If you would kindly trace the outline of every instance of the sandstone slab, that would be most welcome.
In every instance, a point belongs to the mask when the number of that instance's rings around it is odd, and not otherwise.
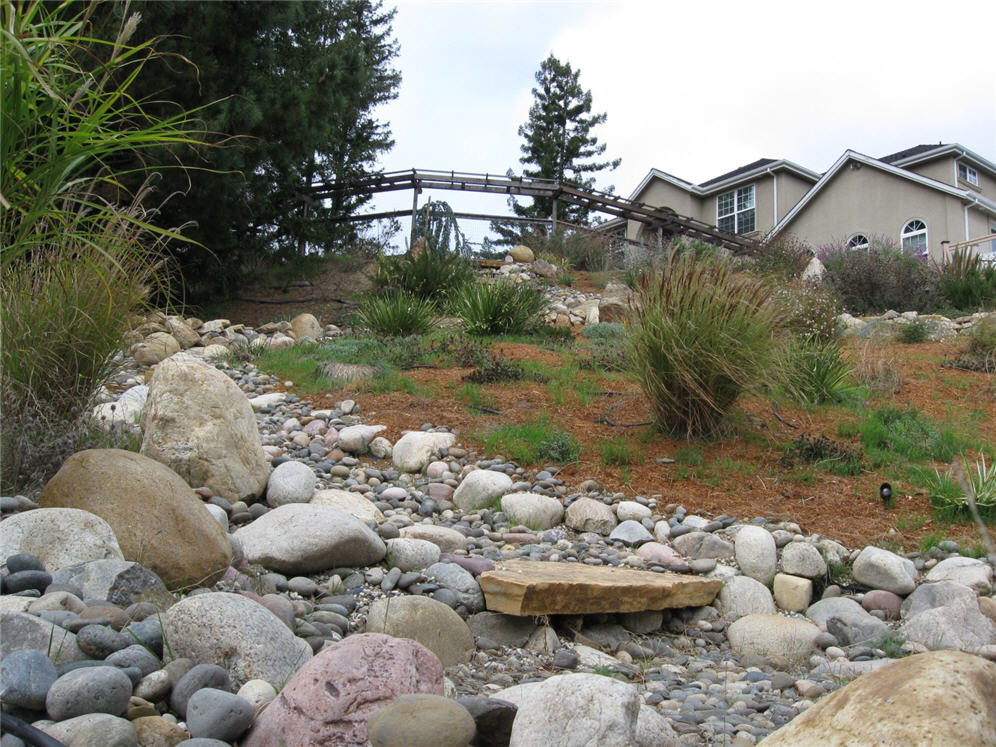
[[[482,573],[478,579],[485,596],[487,609],[514,615],[579,614],[606,612],[632,612],[651,609],[665,609],[706,605],[711,603],[723,586],[722,580],[611,567],[595,567],[573,564],[508,560],[498,569]]]

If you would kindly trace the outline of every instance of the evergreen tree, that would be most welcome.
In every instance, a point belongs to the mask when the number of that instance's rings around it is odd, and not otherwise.
[[[604,153],[607,146],[591,133],[593,129],[606,121],[606,113],[592,114],[592,94],[580,86],[580,70],[573,70],[569,62],[561,62],[552,54],[541,64],[536,76],[537,86],[532,89],[534,99],[527,122],[519,128],[518,133],[524,140],[520,147],[522,155],[519,160],[525,167],[522,174],[529,177],[548,179],[582,188],[592,188],[595,183],[594,173],[617,168],[621,159],[599,161],[595,159]],[[549,219],[554,207],[550,198],[536,197],[530,205],[520,205],[510,197],[509,203],[516,216]],[[584,225],[588,223],[588,211],[584,207],[560,203],[557,219]],[[492,224],[492,228],[511,241],[522,230]]]
[[[175,152],[176,162],[199,167],[196,171],[177,169],[164,173],[163,194],[180,193],[168,203],[160,219],[167,226],[195,222],[184,233],[205,247],[187,245],[177,255],[192,296],[229,290],[241,275],[268,258],[298,256],[309,251],[330,252],[355,229],[331,222],[334,217],[354,213],[370,196],[339,196],[325,203],[311,199],[308,186],[315,182],[354,178],[372,172],[377,155],[394,145],[387,125],[374,118],[375,106],[396,97],[401,75],[391,66],[398,49],[390,28],[395,11],[383,11],[380,0],[291,0],[192,2],[173,0],[131,3],[143,15],[140,34],[164,37],[158,48],[174,57],[146,78],[145,96],[175,102],[187,110],[218,101],[203,113],[205,129],[228,139],[222,146]]]

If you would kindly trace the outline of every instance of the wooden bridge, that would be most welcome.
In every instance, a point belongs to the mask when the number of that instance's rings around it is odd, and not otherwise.
[[[742,237],[727,233],[696,219],[681,215],[666,207],[657,207],[596,190],[584,189],[550,180],[516,176],[411,169],[384,173],[355,180],[312,184],[311,196],[317,199],[328,198],[338,193],[367,194],[412,189],[413,193],[412,211],[397,210],[363,215],[345,216],[340,221],[372,220],[417,215],[418,196],[423,190],[432,189],[551,198],[553,202],[553,214],[550,219],[531,219],[514,216],[489,215],[470,213],[455,213],[456,218],[542,224],[557,228],[557,207],[559,203],[581,206],[591,211],[641,223],[662,239],[682,235],[724,246],[736,253],[749,253],[756,247],[755,243]]]

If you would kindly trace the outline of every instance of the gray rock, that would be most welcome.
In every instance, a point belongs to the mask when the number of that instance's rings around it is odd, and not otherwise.
[[[245,699],[235,694],[214,688],[203,688],[193,693],[188,702],[186,719],[189,732],[194,737],[218,739],[227,742],[235,741],[252,725],[255,714],[252,704]]]
[[[751,614],[739,618],[728,627],[727,634],[731,648],[741,655],[750,654],[762,656],[779,655],[795,660],[801,660],[808,656],[815,648],[820,629],[810,621],[776,614]]]
[[[902,603],[900,612],[902,619],[909,619],[926,610],[946,606],[962,600],[969,601],[975,601],[976,593],[968,587],[953,581],[940,581],[935,583],[921,584]]]
[[[106,625],[86,625],[76,633],[77,643],[82,651],[90,657],[99,660],[103,660],[114,652],[119,651],[131,645],[133,639],[117,631]]]
[[[13,554],[28,553],[37,557],[48,571],[54,573],[62,568],[97,559],[123,559],[122,551],[110,525],[95,514],[77,509],[65,508],[39,508],[10,516],[0,523],[0,562]]]
[[[436,457],[440,449],[447,449],[455,443],[455,436],[451,433],[411,431],[400,438],[394,445],[392,453],[392,460],[394,465],[399,471],[412,473],[422,471],[428,463]]]
[[[572,529],[583,532],[594,532],[604,536],[610,534],[618,524],[617,518],[611,507],[600,501],[585,497],[581,497],[572,502],[565,512],[565,524]]]
[[[474,636],[478,638],[487,638],[501,645],[523,648],[538,626],[531,617],[521,617],[488,611],[484,611],[470,617],[469,624]]]
[[[481,469],[473,471],[466,475],[454,492],[452,502],[459,508],[467,512],[474,511],[488,506],[512,488],[512,479],[506,473],[485,469]]]
[[[266,501],[270,506],[275,507],[292,503],[306,503],[312,498],[317,480],[315,473],[310,467],[302,462],[294,461],[289,461],[281,464],[270,474],[266,489]]]
[[[827,565],[820,552],[815,546],[807,542],[789,542],[782,550],[781,560],[783,572],[787,574],[811,579],[822,578],[827,574]]]
[[[512,522],[522,524],[534,530],[550,529],[559,523],[564,514],[563,504],[557,499],[536,493],[512,493],[504,495],[501,499],[501,506],[502,510]]]
[[[56,669],[49,658],[41,651],[33,649],[23,649],[11,652],[0,661],[0,692],[4,703],[31,710],[44,710],[46,696],[51,686],[57,679]]]
[[[53,663],[59,666],[87,659],[87,655],[81,651],[77,644],[75,635],[56,625],[37,616],[18,611],[0,612],[0,659],[3,659],[13,652],[28,649],[35,649],[46,653]]]
[[[469,712],[473,718],[476,728],[476,735],[473,744],[477,747],[507,747],[511,737],[511,732],[517,708],[515,704],[500,699],[476,696],[457,696],[457,702]]]
[[[127,719],[104,713],[89,713],[52,724],[43,726],[41,730],[69,747],[140,747],[135,728]]]
[[[161,661],[144,646],[138,644],[134,644],[111,654],[105,659],[106,663],[122,668],[129,667],[137,667],[144,677],[161,668]]]
[[[474,647],[473,636],[469,627],[459,615],[446,605],[433,599],[418,596],[380,598],[371,605],[367,621],[366,632],[409,638],[423,645],[437,656],[444,667],[467,662]]]
[[[737,533],[734,539],[735,558],[743,574],[758,581],[764,585],[770,587],[776,571],[777,563],[777,553],[775,541],[770,532],[760,526],[744,525]]]
[[[714,603],[716,607],[724,617],[735,620],[746,615],[775,613],[776,609],[771,592],[764,584],[747,576],[735,576],[726,580]]]
[[[345,452],[353,454],[365,454],[371,442],[377,434],[386,429],[386,426],[378,425],[353,425],[341,429],[338,434],[337,446]]]
[[[60,721],[92,713],[106,713],[116,716],[122,715],[126,712],[132,691],[132,684],[128,676],[119,669],[112,666],[97,666],[72,670],[58,678],[52,685],[47,693],[45,707],[52,720]]]
[[[637,612],[623,613],[618,616],[621,624],[625,629],[637,634],[644,635],[649,634],[660,629],[663,623],[663,612],[656,610],[646,610]]]
[[[248,561],[285,574],[306,574],[338,567],[363,567],[379,562],[386,555],[386,547],[378,535],[365,524],[353,516],[334,508],[307,504],[288,504],[271,510],[235,533]]]
[[[261,605],[243,596],[224,592],[211,592],[185,598],[171,608],[163,617],[164,633],[174,657],[185,657],[200,662],[217,664],[226,668],[235,688],[251,679],[263,679],[272,684],[282,682],[312,656],[311,648],[305,641],[297,637],[274,615]]]
[[[440,550],[439,546],[427,540],[418,539],[407,537],[401,537],[387,540],[386,545],[387,550],[386,561],[389,565],[396,567],[402,571],[413,571],[423,569],[438,562],[440,555]]]
[[[484,595],[478,582],[471,573],[459,565],[447,562],[438,562],[425,569],[424,574],[429,578],[434,580],[442,586],[456,593],[460,604],[464,605],[469,612],[476,612],[484,609],[485,604]]]
[[[874,589],[883,589],[901,595],[909,594],[915,588],[917,572],[913,563],[908,559],[886,550],[869,545],[863,549],[853,564],[852,571],[855,580]]]
[[[952,581],[969,587],[981,594],[989,594],[993,588],[993,566],[979,559],[958,556],[954,556],[942,560],[926,574],[926,580],[930,582],[945,581]]]
[[[122,607],[138,602],[150,602],[160,610],[166,610],[175,600],[161,579],[154,573],[135,562],[120,560],[95,560],[83,564],[67,567],[53,574],[53,583],[75,586],[80,589],[84,598],[106,600]]]
[[[187,709],[191,698],[197,691],[206,688],[228,692],[232,690],[231,680],[226,669],[216,664],[197,664],[182,675],[173,687],[170,696],[170,708],[184,720],[187,716]]]
[[[900,632],[908,641],[918,643],[931,650],[951,649],[972,652],[981,647],[996,643],[996,623],[981,613],[976,600],[958,599],[942,607],[926,610],[910,618],[899,628]]]
[[[384,515],[372,502],[361,495],[354,492],[332,488],[315,492],[310,501],[311,505],[330,506],[345,512],[364,522],[374,521],[380,525],[385,519]]]
[[[612,530],[609,536],[609,540],[622,542],[629,545],[635,545],[653,541],[654,538],[650,531],[638,521],[634,520],[625,520]]]
[[[806,609],[806,617],[818,623],[825,624],[829,632],[835,636],[842,645],[850,645],[866,642],[874,642],[882,638],[889,630],[888,626],[881,620],[871,615],[856,602],[844,597],[822,599]]]
[[[710,533],[699,531],[693,531],[673,539],[672,543],[676,550],[687,558],[694,559],[709,558],[718,559],[732,559],[734,555],[734,545],[727,541]]]

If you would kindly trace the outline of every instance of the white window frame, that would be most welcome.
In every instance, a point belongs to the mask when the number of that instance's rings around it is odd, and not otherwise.
[[[716,226],[722,230],[738,235],[748,234],[757,230],[756,215],[756,193],[754,184],[750,184],[718,195],[716,199]],[[721,226],[723,219],[732,219],[733,223],[733,232]],[[729,198],[730,209],[721,213],[721,208],[724,198]],[[748,216],[750,217],[750,229],[745,228]]]
[[[964,182],[973,186],[979,187],[979,178],[977,170],[961,162],[958,162],[958,177],[960,182]]]
[[[928,230],[926,222],[922,219],[918,218],[912,218],[903,225],[900,237],[900,244],[902,251],[906,252],[912,249],[918,250],[919,254],[924,255],[928,253],[929,242],[928,241]],[[922,235],[922,246],[919,239]]]
[[[849,250],[868,250],[870,243],[868,237],[862,233],[854,233],[847,241],[846,245]]]

